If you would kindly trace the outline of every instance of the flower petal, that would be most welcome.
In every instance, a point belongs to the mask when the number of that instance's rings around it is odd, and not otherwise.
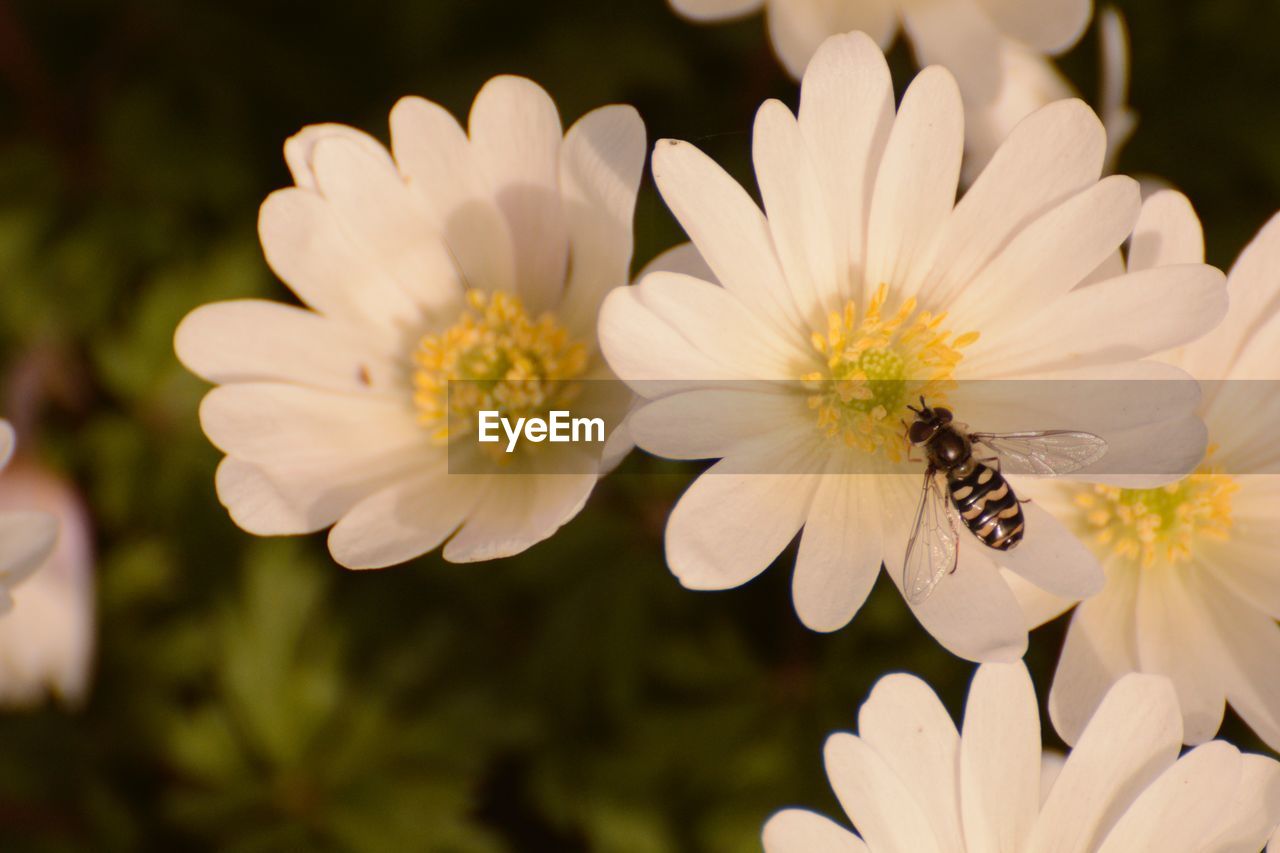
[[[599,334],[601,350],[610,368],[639,395],[652,397],[689,390],[699,384],[721,380],[727,382],[744,378],[701,350],[707,341],[692,342],[642,303],[636,286],[616,289],[608,294],[601,308]]]
[[[384,159],[390,166],[390,159],[384,146],[369,134],[348,126],[334,123],[325,123],[308,126],[286,140],[284,147],[284,159],[298,188],[312,190],[316,188],[313,158],[316,145],[325,139],[345,139],[361,148],[372,157]]]
[[[826,632],[837,630],[849,623],[865,601],[879,574],[881,563],[882,541],[876,490],[860,475],[846,475],[830,472],[820,477],[812,505],[805,520],[793,580],[793,599],[799,619],[811,630]]]
[[[1045,802],[1026,848],[1029,853],[1045,851],[1093,851],[1139,795],[1176,760],[1182,736],[1176,693],[1167,678],[1132,673],[1119,680],[1107,694],[1062,769]]]
[[[1039,711],[1032,682],[1023,663],[987,664],[979,667],[971,685],[966,705],[960,749],[959,778],[965,845],[968,850],[1021,850],[1030,833],[1040,806],[1041,742]]]
[[[560,153],[563,131],[558,111],[550,96],[532,80],[503,74],[488,81],[475,97],[469,118],[469,133],[474,160],[492,188],[498,205],[508,224],[514,249],[516,289],[528,310],[536,315],[557,305],[562,294],[569,255],[569,236],[560,194]]]
[[[450,562],[463,563],[513,556],[548,538],[580,512],[598,479],[594,474],[563,474],[529,475],[512,474],[493,476],[486,494],[457,533],[445,545],[443,557]]]
[[[1057,618],[1075,605],[1077,601],[1052,595],[1007,569],[1001,569],[1001,576],[1018,601],[1026,617],[1028,630],[1032,630]]]
[[[560,316],[566,327],[582,338],[595,339],[600,305],[609,289],[628,283],[633,244],[633,214],[647,149],[643,122],[633,107],[616,105],[595,110],[578,120],[567,132],[560,154],[560,184],[570,241],[571,263]]]
[[[1233,519],[1231,539],[1223,541],[1207,541],[1196,543],[1206,569],[1241,601],[1275,619],[1280,619],[1280,573],[1275,567],[1274,519],[1278,516],[1272,515],[1264,520],[1244,518]],[[1258,478],[1245,477],[1237,479],[1244,491]],[[1247,499],[1242,495],[1237,501],[1244,503]]]
[[[410,186],[431,212],[436,232],[441,235],[448,246],[468,287],[489,291],[513,291],[515,286],[514,249],[507,222],[499,210],[487,177],[481,173],[465,132],[454,117],[441,105],[416,97],[406,97],[397,102],[390,116],[392,147],[397,165]]]
[[[763,846],[766,853],[866,853],[867,849],[864,843],[851,832],[828,818],[810,811],[801,809],[786,809],[773,814],[766,823],[763,830]]]
[[[929,633],[951,652],[970,661],[1016,661],[1027,651],[1027,626],[1018,603],[979,543],[961,540],[959,563],[954,572],[942,579],[924,603],[911,607],[911,611]],[[902,565],[920,491],[920,480],[914,476],[884,476],[877,478],[882,485],[884,532],[884,567],[897,587],[902,588]]]
[[[1049,713],[1058,734],[1068,745],[1076,743],[1107,692],[1124,674],[1137,670],[1138,666],[1134,623],[1136,610],[1137,578],[1135,573],[1120,567],[1111,570],[1107,585],[1102,592],[1080,604],[1072,617],[1049,695]]]
[[[1241,774],[1241,754],[1232,745],[1215,740],[1190,751],[1146,788],[1122,816],[1099,849],[1099,853],[1127,853],[1138,850],[1157,850],[1163,853],[1203,853],[1205,842],[1216,834],[1230,805]]]
[[[1033,5],[1021,0],[976,0],[1005,35],[1041,52],[1055,54],[1064,51],[1076,43],[1084,32],[1092,16],[1093,10],[1092,0],[1041,0]]]
[[[199,417],[208,438],[221,450],[258,470],[260,477],[233,466],[218,479],[219,497],[237,521],[244,519],[250,524],[283,525],[301,521],[305,529],[317,529],[333,522],[355,502],[433,458],[424,433],[402,404],[382,398],[338,394],[290,385],[267,383],[238,383],[213,389],[202,401]],[[256,520],[262,503],[271,504],[275,520]]]
[[[818,481],[814,473],[775,474],[735,473],[740,462],[735,456],[722,460],[700,475],[678,501],[668,521],[665,538],[667,563],[683,586],[697,590],[727,589],[739,586],[760,574],[792,540],[804,522]],[[784,446],[775,449],[773,470],[802,472],[813,463],[801,456],[806,451]],[[751,466],[766,464],[763,454],[752,454]]]
[[[863,303],[882,282],[895,287],[895,294],[909,296],[917,289],[930,268],[939,233],[955,205],[963,143],[963,108],[954,77],[942,67],[932,66],[919,73],[905,93],[892,128],[875,183],[871,207]]]
[[[835,733],[828,738],[824,751],[825,766],[833,788],[840,802],[869,848],[877,853],[940,853],[943,849],[935,837],[925,808],[877,750],[859,738],[846,733]]]
[[[727,380],[785,380],[796,376],[803,357],[786,348],[784,341],[773,339],[757,318],[721,287],[676,273],[659,272],[648,276],[637,286],[616,289],[607,296],[600,315],[600,347],[610,367],[640,395],[649,397],[693,389],[698,384]]]
[[[1125,176],[1110,176],[1063,202],[1024,228],[975,276],[959,297],[952,311],[952,322],[961,328],[981,328],[987,338],[993,337],[980,322],[981,317],[999,317],[1005,320],[1004,329],[1021,329],[1020,320],[1062,300],[1072,289],[1120,247],[1133,228],[1142,206],[1137,182]],[[973,351],[974,358],[981,354],[983,345],[997,346],[981,339]]]
[[[773,46],[784,66],[793,78],[800,79],[805,72],[807,64],[828,36],[855,31],[864,31],[882,47],[887,47],[896,30],[897,18],[892,0],[860,0],[856,4],[837,0],[769,0],[766,6],[767,23]]]
[[[0,469],[5,468],[12,458],[16,445],[16,434],[14,429],[10,422],[6,420],[0,419]]]
[[[1240,254],[1231,271],[1228,285],[1231,301],[1229,313],[1215,333],[1188,346],[1184,354],[1188,368],[1201,376],[1243,379],[1280,379],[1274,355],[1280,347],[1280,278],[1275,271],[1280,268],[1280,214],[1276,214]]]
[[[766,0],[670,0],[671,5],[677,13],[697,21],[708,21],[748,15],[760,9]]]
[[[1241,758],[1241,770],[1232,801],[1216,823],[1217,834],[1205,848],[1216,853],[1255,853],[1265,845],[1272,829],[1280,823],[1280,764],[1270,757],[1245,753]]]
[[[840,282],[846,289],[861,276],[865,263],[867,230],[874,180],[892,126],[895,109],[892,79],[882,50],[862,31],[827,38],[809,64],[802,83],[799,124],[824,190],[832,236],[850,280]]]
[[[1104,483],[1134,489],[1156,488],[1181,479],[1195,469],[1203,459],[1209,443],[1209,435],[1204,423],[1198,416],[1191,414],[1184,417],[1156,422],[1145,426],[1105,432],[1108,444],[1107,455],[1088,469],[1067,476],[1068,480]]]
[[[995,61],[1000,70],[998,88],[990,97],[975,96],[969,80],[970,69],[956,69],[957,79],[966,103],[966,133],[967,159],[961,181],[973,179],[1019,122],[1034,111],[1054,102],[1077,97],[1075,88],[1056,66],[1042,55],[1006,38],[1000,38]],[[1116,140],[1106,116],[1101,116],[1108,132],[1108,152],[1116,150]]]
[[[992,378],[1074,367],[1079,368],[1142,358],[1199,336],[1215,326],[1226,312],[1226,291],[1222,274],[1211,266],[1181,265],[1134,273],[1077,290],[1041,307],[1037,313],[1016,325],[985,327],[981,352],[976,345],[966,359],[969,371]],[[1115,317],[1144,317],[1140,325],[1112,322]]]
[[[1013,549],[988,554],[996,563],[1015,572],[1049,592],[1070,599],[1085,599],[1101,591],[1105,583],[1105,576],[1096,557],[1069,529],[1035,503],[1028,503],[1022,507],[1027,531],[1022,541]]]
[[[807,338],[808,334],[784,284],[783,274],[773,250],[767,220],[746,191],[716,163],[690,143],[664,138],[655,145],[652,162],[653,177],[666,203],[723,286],[745,305],[783,334]]]
[[[355,504],[333,527],[328,538],[329,549],[335,560],[346,568],[357,569],[382,568],[407,561],[434,549],[459,527],[490,485],[488,478],[476,476],[451,476],[438,469],[403,479],[388,486]]]
[[[186,368],[212,383],[270,381],[289,382],[324,390],[357,393],[406,393],[399,370],[387,356],[371,348],[365,336],[347,326],[316,313],[281,303],[247,299],[206,304],[184,317],[175,334],[175,351]]]
[[[1177,692],[1183,719],[1184,743],[1201,744],[1213,737],[1220,727],[1225,707],[1225,690],[1219,663],[1213,659],[1211,629],[1203,612],[1203,603],[1189,591],[1181,576],[1173,571],[1139,571],[1135,624],[1137,643],[1138,668],[1142,671],[1166,676],[1171,679]]]
[[[903,24],[919,67],[941,65],[952,71],[961,85],[967,108],[972,97],[975,104],[985,104],[994,98],[1001,80],[1000,50],[1004,39],[974,2],[947,2],[943,3],[903,3]]]
[[[826,194],[810,156],[807,144],[794,116],[779,100],[768,100],[759,108],[754,125],[753,158],[770,230],[794,304],[809,327],[820,328],[826,315],[840,311],[848,297],[845,279],[844,258],[837,254],[837,234],[829,217]]]
[[[422,308],[432,313],[456,305],[462,294],[463,280],[449,251],[439,236],[426,206],[417,194],[411,192],[398,172],[386,160],[345,139],[325,139],[317,144],[312,158],[319,192],[325,197],[332,215],[367,270],[380,270],[386,281],[394,283],[396,291],[381,295],[395,318],[412,326],[419,326]],[[369,286],[364,278],[348,283],[348,287],[359,288]]]
[[[659,254],[643,267],[635,279],[638,283],[653,272],[673,272],[683,274],[709,282],[719,284],[718,280],[692,242],[687,242],[677,245]]]
[[[1277,663],[1280,659],[1280,628],[1275,621],[1251,607],[1244,605],[1210,576],[1202,573],[1197,578],[1198,597],[1215,627],[1218,638],[1215,661],[1225,684],[1227,700],[1250,728],[1274,750],[1280,750],[1280,680],[1277,676]]]
[[[881,677],[860,709],[858,719],[858,737],[876,751],[921,807],[929,822],[935,839],[961,839],[960,795],[957,791],[960,739],[950,715],[929,686],[914,676],[898,673]],[[944,845],[958,850],[959,845]]]
[[[1025,653],[1027,645],[1027,629],[1021,609],[993,563],[974,544],[967,548],[962,546],[956,571],[943,580],[924,603],[912,606],[913,614],[940,643],[957,656],[977,662],[1006,662],[1018,659]]]
[[[660,272],[648,277],[631,290],[645,306],[659,316],[696,346],[744,379],[787,381],[811,369],[817,361],[815,351],[806,348],[807,342],[771,334],[768,326],[724,288],[701,280],[674,273]]]
[[[263,203],[259,217],[259,234],[266,259],[273,270],[305,304],[326,316],[368,329],[376,336],[389,341],[392,346],[408,347],[413,343],[406,333],[406,328],[420,321],[420,310],[394,280],[390,279],[345,232],[332,206],[314,192],[296,189],[274,191]]]
[[[340,492],[330,491],[331,499],[296,507],[260,468],[252,464],[233,457],[224,457],[215,472],[215,485],[220,501],[228,510],[235,524],[245,531],[262,536],[289,535],[312,533],[333,523],[358,498]]]
[[[0,613],[11,607],[8,589],[28,576],[38,568],[51,553],[57,541],[59,532],[57,518],[49,513],[33,511],[0,512]]]
[[[294,464],[301,468],[337,457],[369,460],[396,454],[402,466],[405,452],[420,451],[428,446],[426,434],[416,422],[406,402],[367,395],[340,394],[285,384],[267,383],[238,383],[215,388],[206,395],[200,407],[201,423],[211,442],[228,454],[283,470]]]
[[[945,222],[936,261],[920,297],[932,304],[950,305],[1000,250],[1032,222],[1095,184],[1101,172],[1106,146],[1106,133],[1093,111],[1081,101],[1073,99],[1053,103],[1033,113],[1015,127]]]
[[[982,545],[962,541],[956,570],[942,579],[933,592],[922,604],[912,606],[913,614],[941,644],[958,656],[975,661],[1014,661],[1026,651],[1027,629],[1021,609],[993,563],[982,552]],[[920,481],[917,477],[881,476],[885,524],[884,564],[893,581],[901,590],[903,561],[909,534],[908,525],[914,517],[914,508],[919,495]]]
[[[1053,786],[1061,772],[1067,757],[1062,753],[1052,750],[1047,750],[1042,753],[1039,778],[1040,802],[1041,807],[1051,791]]]
[[[1131,239],[1128,255],[1128,270],[1137,271],[1171,265],[1204,263],[1203,228],[1190,200],[1180,192],[1162,189],[1145,199]]]
[[[70,708],[82,708],[89,691],[95,653],[97,596],[95,591],[93,533],[87,506],[72,484],[26,455],[0,476],[0,512],[39,510],[57,520],[57,543],[29,577],[14,590],[15,608],[0,620],[0,707],[13,710],[40,707],[50,694]]]
[[[785,442],[801,443],[813,440],[817,434],[804,395],[780,393],[771,385],[755,391],[739,384],[733,387],[687,390],[644,403],[628,417],[628,427],[637,444],[650,453],[670,459],[708,459],[725,457],[757,448],[773,448]],[[782,473],[765,467],[774,456],[767,453],[753,473]]]

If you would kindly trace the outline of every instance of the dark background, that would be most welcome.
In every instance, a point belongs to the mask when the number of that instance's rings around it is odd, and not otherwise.
[[[947,654],[913,621],[885,578],[851,627],[826,637],[803,630],[789,604],[791,552],[759,580],[731,593],[696,594],[680,589],[661,559],[662,522],[691,473],[635,454],[561,534],[514,560],[454,566],[433,555],[387,572],[348,574],[329,561],[322,538],[260,541],[235,529],[213,495],[215,452],[200,432],[195,410],[203,388],[172,357],[172,328],[190,308],[214,299],[254,295],[289,299],[262,262],[255,231],[258,204],[270,190],[290,183],[280,152],[284,138],[309,122],[344,121],[386,138],[386,116],[399,95],[422,94],[463,115],[484,80],[503,71],[529,75],[550,90],[567,122],[605,102],[631,102],[643,113],[651,140],[669,135],[695,141],[749,183],[749,123],[764,97],[796,101],[796,90],[772,57],[760,18],[704,29],[675,18],[662,0],[406,0],[395,2],[247,0],[0,0],[0,361],[9,373],[38,364],[46,399],[35,444],[43,460],[82,488],[98,525],[100,639],[95,688],[85,709],[13,713],[0,719],[0,850],[163,850],[720,851],[757,849],[760,824],[774,808],[801,803],[838,815],[820,761],[826,733],[854,726],[857,709],[878,676],[901,669],[925,676],[958,716],[973,667]],[[1160,176],[1189,193],[1207,224],[1210,260],[1225,266],[1280,203],[1280,7],[1271,0],[1124,0],[1134,44],[1134,104],[1142,121],[1120,169]],[[680,237],[648,180],[637,209],[637,267]],[[1028,658],[1040,695],[1047,694],[1063,620],[1035,633]],[[1088,98],[1097,90],[1095,31],[1063,63]],[[891,56],[899,89],[909,80],[910,57],[900,43]],[[1259,745],[1230,714],[1224,735],[1250,749]]]

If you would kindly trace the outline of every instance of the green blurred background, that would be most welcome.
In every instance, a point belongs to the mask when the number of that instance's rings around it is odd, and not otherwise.
[[[721,851],[758,849],[759,826],[774,808],[800,803],[838,814],[820,763],[826,733],[854,726],[857,709],[878,676],[900,669],[926,676],[958,716],[972,667],[941,650],[913,621],[885,578],[851,627],[827,637],[805,631],[791,610],[789,564],[731,593],[684,592],[663,565],[663,519],[692,473],[635,454],[561,534],[514,560],[457,567],[430,556],[396,569],[355,575],[330,562],[321,536],[285,541],[256,540],[233,526],[213,495],[216,453],[200,432],[195,411],[204,387],[175,362],[171,332],[187,310],[215,298],[289,296],[264,265],[254,232],[259,202],[289,180],[280,152],[284,138],[309,122],[343,121],[385,137],[387,111],[401,94],[422,94],[463,115],[484,80],[502,71],[530,75],[552,92],[566,121],[609,101],[637,105],[651,136],[692,139],[749,183],[749,122],[764,97],[797,98],[770,52],[760,18],[704,29],[675,18],[662,0],[407,0],[357,3],[326,0],[0,0],[0,378],[37,362],[48,398],[35,441],[40,457],[83,489],[97,526],[100,636],[94,688],[87,706],[0,716],[0,850],[158,850]],[[1280,202],[1280,7],[1271,0],[1124,0],[1134,44],[1134,105],[1142,119],[1121,170],[1159,175],[1189,193],[1207,223],[1210,260],[1226,265]],[[680,237],[648,180],[637,210],[637,267]],[[1063,632],[1062,620],[1034,634],[1028,661],[1044,696]],[[1086,96],[1098,89],[1093,31],[1063,64]],[[900,43],[891,55],[899,88],[909,79],[910,57]],[[1230,715],[1224,734],[1249,749],[1259,743]]]

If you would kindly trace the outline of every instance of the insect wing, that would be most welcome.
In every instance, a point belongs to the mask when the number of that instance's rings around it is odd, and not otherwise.
[[[982,443],[996,452],[1000,459],[1003,473],[1061,476],[1080,470],[1104,457],[1109,447],[1104,439],[1091,433],[1070,431],[1041,431],[998,434],[986,433],[971,433],[970,440]]]
[[[943,576],[956,569],[958,554],[958,533],[945,494],[937,479],[935,470],[931,467],[925,474],[919,504],[908,543],[903,566],[903,591],[909,603],[918,605],[927,599]]]

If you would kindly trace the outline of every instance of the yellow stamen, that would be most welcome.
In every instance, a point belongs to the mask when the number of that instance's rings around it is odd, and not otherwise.
[[[550,312],[532,320],[516,295],[469,290],[466,295],[467,306],[455,324],[441,332],[423,337],[414,354],[414,399],[420,422],[430,430],[433,439],[442,444],[475,428],[478,411],[495,410],[510,418],[546,415],[548,410],[568,402],[574,388],[564,382],[581,376],[588,364],[588,351],[582,343],[572,341]]]
[[[944,403],[948,391],[954,388],[953,371],[963,357],[961,350],[977,341],[980,333],[973,331],[954,337],[942,329],[946,313],[917,312],[917,300],[908,298],[890,318],[882,316],[889,289],[882,283],[860,317],[855,302],[849,301],[842,311],[829,314],[826,333],[815,332],[812,337],[813,349],[822,357],[824,368],[801,377],[812,390],[808,406],[817,412],[817,424],[824,434],[869,453],[883,452],[895,463],[902,459],[905,449],[902,420],[912,416],[907,406],[922,396],[932,405]]]
[[[1126,489],[1098,484],[1075,495],[1074,502],[1081,512],[1082,525],[1105,554],[1114,555],[1144,569],[1150,569],[1159,563],[1174,564],[1190,559],[1197,539],[1203,537],[1218,540],[1228,540],[1232,524],[1232,495],[1240,488],[1233,478],[1204,463],[1195,473],[1175,483],[1152,489]]]

